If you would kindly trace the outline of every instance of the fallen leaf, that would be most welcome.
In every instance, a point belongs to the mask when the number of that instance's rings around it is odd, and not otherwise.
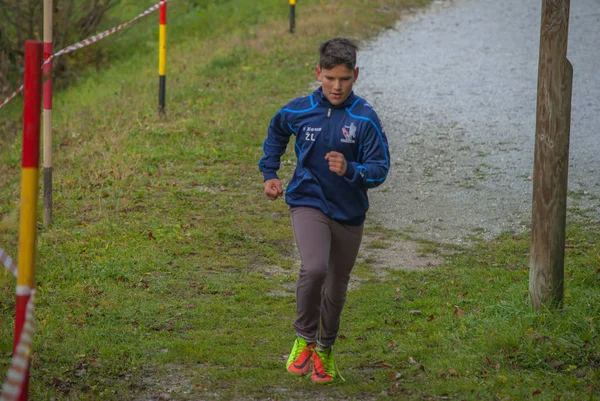
[[[401,378],[401,374],[399,372],[391,371],[387,374],[391,382],[396,381]]]
[[[427,317],[427,321],[431,321],[435,318],[434,314],[432,314]]]
[[[542,392],[538,389],[532,393],[532,396],[539,396],[541,393]]]
[[[72,383],[56,377],[52,379],[52,383],[55,388],[59,391],[65,394],[70,392],[70,391],[72,387]]]
[[[391,364],[383,362],[381,362],[377,364],[376,367],[381,368],[392,368],[393,366]]]
[[[408,362],[414,364],[416,364],[417,363],[413,357],[411,356],[408,357]]]
[[[448,371],[448,375],[453,377],[457,377],[459,376],[458,371],[457,371],[454,369],[449,369]]]
[[[457,306],[455,306],[454,313],[454,315],[459,316],[464,316],[464,311]]]
[[[149,231],[148,234],[148,239],[153,240],[155,240],[155,236],[154,238],[152,231]]]

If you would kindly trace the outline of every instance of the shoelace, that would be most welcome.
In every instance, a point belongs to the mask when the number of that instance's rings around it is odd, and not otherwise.
[[[298,346],[293,348],[296,351],[293,356],[294,360],[298,358],[302,352],[306,349],[311,352],[314,351],[314,345],[312,344],[307,344],[306,346],[302,347]]]
[[[340,378],[342,382],[345,382],[345,380],[342,375],[340,371],[338,365],[337,367],[337,363],[334,358],[334,360],[333,363],[336,374]],[[333,352],[333,348],[332,351],[330,352]]]

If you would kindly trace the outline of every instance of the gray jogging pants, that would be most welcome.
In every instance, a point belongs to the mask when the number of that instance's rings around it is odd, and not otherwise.
[[[318,209],[306,207],[293,207],[291,211],[292,224],[295,240],[300,254],[301,262],[296,292],[297,316],[294,325],[297,335],[311,342],[316,342],[324,348],[333,345],[338,335],[341,314],[345,301],[350,275],[357,256],[362,238],[363,226],[351,226],[342,224],[326,216]]]

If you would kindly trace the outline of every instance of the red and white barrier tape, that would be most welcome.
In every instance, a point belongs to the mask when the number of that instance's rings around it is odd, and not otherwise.
[[[12,258],[7,254],[6,254],[4,250],[0,248],[0,264],[1,262],[5,267],[13,276],[17,277],[17,275],[18,269],[16,264]]]
[[[168,0],[163,0],[132,19],[115,27],[98,34],[92,36],[75,44],[69,46],[53,54],[44,61],[42,68],[49,63],[55,58],[61,55],[66,54],[90,45],[124,28],[125,27],[159,9],[162,5],[166,4]],[[22,84],[17,90],[3,101],[0,105],[0,109],[14,98],[23,90],[24,86]]]
[[[26,307],[25,322],[9,369],[0,396],[0,401],[16,401],[18,400],[26,382],[32,348],[33,337],[35,330],[35,317],[34,313],[35,297],[36,289],[26,290],[31,294]],[[16,278],[18,270],[17,266],[13,259],[0,248],[0,261],[10,273],[11,272]]]
[[[14,98],[23,90],[24,86],[25,85],[21,85],[18,89],[5,99],[0,105],[0,109],[4,106]]]
[[[26,308],[25,322],[15,352],[13,356],[11,365],[2,388],[2,392],[0,396],[0,401],[17,401],[19,398],[27,379],[32,348],[33,337],[35,330],[35,322],[34,309],[36,289],[32,289]]]

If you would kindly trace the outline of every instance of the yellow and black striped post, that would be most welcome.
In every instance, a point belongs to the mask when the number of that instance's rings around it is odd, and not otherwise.
[[[295,10],[296,0],[289,0],[290,10],[290,33],[294,33],[295,29]]]
[[[166,5],[166,1],[160,3],[160,15],[159,38],[159,113],[164,115],[165,109],[166,85]]]

